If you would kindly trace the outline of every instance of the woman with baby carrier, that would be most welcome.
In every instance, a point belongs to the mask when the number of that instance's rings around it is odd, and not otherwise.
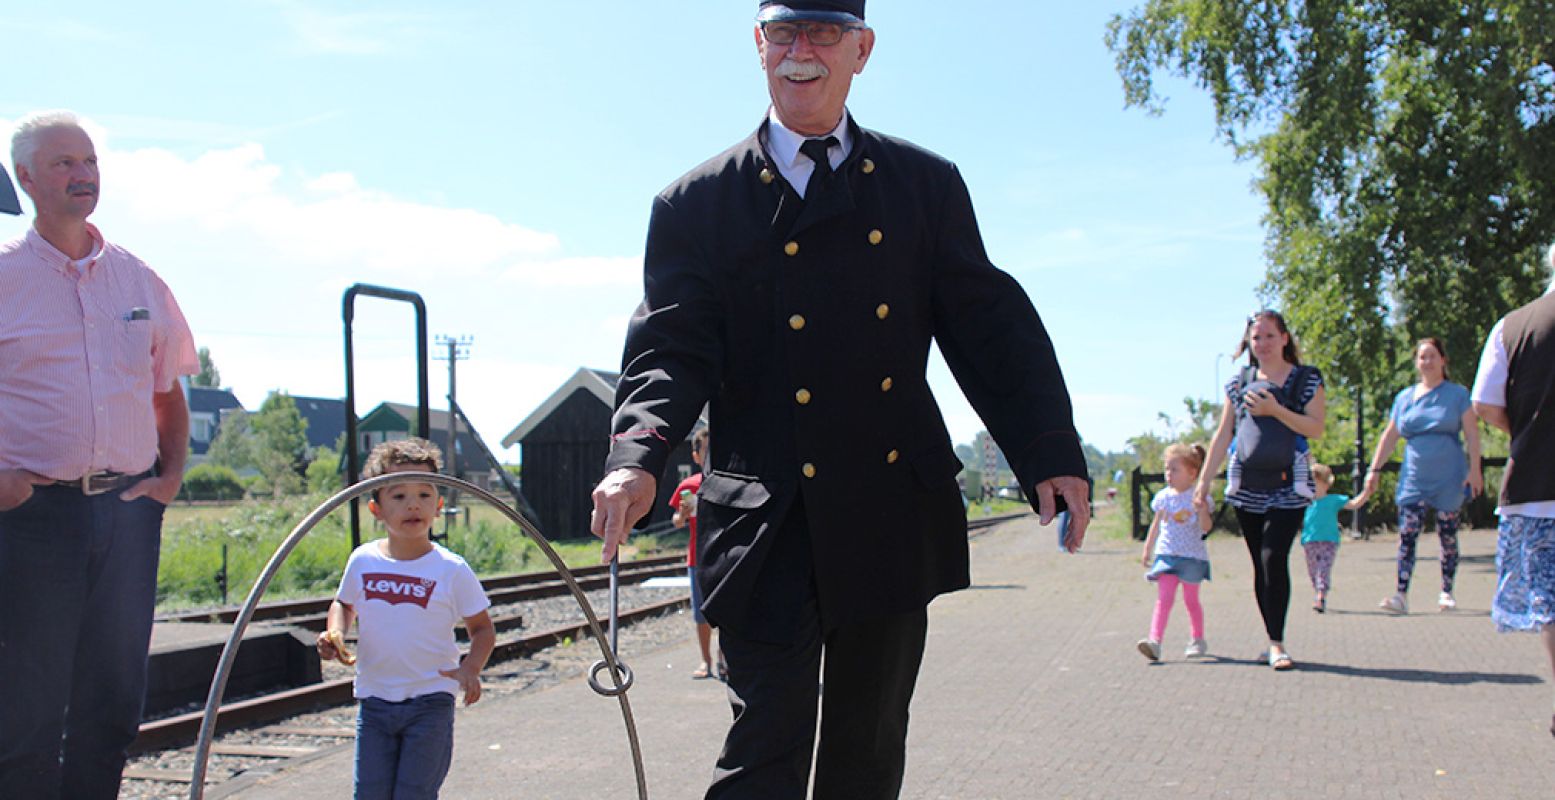
[[[1195,490],[1196,498],[1209,501],[1211,483],[1228,458],[1226,501],[1233,506],[1253,563],[1255,594],[1269,640],[1267,661],[1274,670],[1289,670],[1294,664],[1284,646],[1283,636],[1291,589],[1288,565],[1289,551],[1302,526],[1304,514],[1313,492],[1307,441],[1322,435],[1326,404],[1322,374],[1314,367],[1301,365],[1297,345],[1280,313],[1264,310],[1250,317],[1233,359],[1248,351],[1249,363],[1225,386],[1226,402]]]

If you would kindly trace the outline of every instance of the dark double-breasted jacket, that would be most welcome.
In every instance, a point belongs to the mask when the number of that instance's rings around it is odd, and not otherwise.
[[[988,261],[966,188],[954,164],[909,143],[860,128],[849,118],[853,148],[827,184],[802,201],[766,154],[764,123],[755,134],[677,180],[654,200],[645,252],[645,296],[629,327],[606,468],[639,467],[660,476],[672,446],[685,436],[705,404],[710,404],[711,466],[699,493],[699,570],[709,619],[749,637],[781,639],[811,586],[827,628],[923,607],[933,596],[969,585],[965,514],[955,475],[962,469],[925,376],[930,343],[937,341],[959,384],[1028,489],[1050,476],[1087,474],[1068,396],[1050,339],[1022,287]]]

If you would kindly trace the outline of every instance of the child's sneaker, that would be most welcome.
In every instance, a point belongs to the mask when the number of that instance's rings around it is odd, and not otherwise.
[[[1190,658],[1204,657],[1208,655],[1207,644],[1206,640],[1199,638],[1191,639],[1184,652],[1184,656]]]
[[[1455,599],[1451,593],[1443,591],[1439,596],[1439,609],[1444,612],[1456,609],[1457,605]]]
[[[1386,598],[1379,603],[1379,607],[1385,610],[1401,615],[1408,614],[1408,606],[1407,597],[1402,593],[1397,593]]]
[[[1137,642],[1137,647],[1140,653],[1153,662],[1159,661],[1160,653],[1160,643],[1149,639],[1142,639]]]

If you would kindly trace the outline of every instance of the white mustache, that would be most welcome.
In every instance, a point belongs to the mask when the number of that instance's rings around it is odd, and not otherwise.
[[[789,78],[803,80],[822,78],[829,76],[829,71],[824,64],[818,61],[797,61],[785,58],[774,71],[779,78]]]

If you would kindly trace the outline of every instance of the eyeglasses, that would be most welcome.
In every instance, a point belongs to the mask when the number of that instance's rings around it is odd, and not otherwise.
[[[821,47],[834,45],[840,42],[844,33],[862,29],[863,25],[808,21],[773,21],[760,23],[764,38],[770,43],[781,45],[792,44],[802,31],[811,45]]]

